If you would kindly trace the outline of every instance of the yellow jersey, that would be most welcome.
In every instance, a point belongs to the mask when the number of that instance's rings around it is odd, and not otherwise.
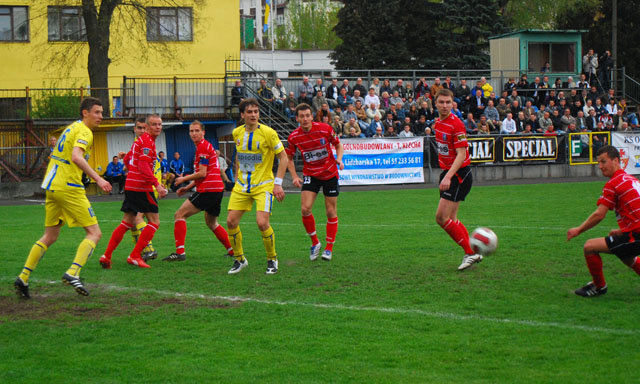
[[[234,187],[233,192],[249,194],[260,193],[266,191],[273,192],[274,183],[274,178],[272,170],[275,155],[285,150],[275,130],[263,124],[259,124],[257,128],[252,132],[247,131],[244,125],[240,126],[233,130],[233,137],[237,152],[238,172],[236,183]]]
[[[88,161],[93,141],[93,136],[92,132],[82,121],[78,120],[70,125],[64,130],[57,143],[51,155],[51,160],[48,165],[45,177],[41,185],[41,188],[52,191],[61,190],[72,190],[85,189],[82,180],[82,175],[83,171],[72,161],[72,152],[74,147],[81,147],[84,151],[84,156]]]

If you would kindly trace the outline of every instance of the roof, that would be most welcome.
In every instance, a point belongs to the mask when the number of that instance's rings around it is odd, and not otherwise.
[[[501,38],[521,34],[561,34],[570,33],[575,34],[588,32],[588,30],[553,30],[531,29],[520,29],[515,31],[489,37],[489,40]]]

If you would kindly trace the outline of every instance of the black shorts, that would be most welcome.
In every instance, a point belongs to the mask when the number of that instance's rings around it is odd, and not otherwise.
[[[339,187],[338,178],[334,177],[330,179],[324,180],[319,179],[312,176],[308,176],[304,175],[303,180],[302,191],[309,191],[313,192],[317,194],[322,186],[323,194],[328,197],[337,197],[339,194]]]
[[[218,217],[221,211],[221,203],[223,195],[223,192],[195,192],[189,197],[189,201],[197,208],[204,211],[213,216]]]
[[[630,258],[640,255],[640,232],[633,233],[629,232],[618,236],[609,236],[605,237],[605,241],[611,253],[617,256],[621,260],[627,260]]]
[[[121,207],[121,211],[127,213],[158,213],[158,203],[156,198],[153,192],[147,192],[133,191],[125,190],[125,198]]]
[[[455,202],[464,201],[472,186],[472,173],[470,167],[464,167],[459,169],[457,173],[452,177],[450,187],[447,191],[440,191],[440,197],[447,200]],[[443,170],[439,178],[440,183],[448,171],[449,170]]]

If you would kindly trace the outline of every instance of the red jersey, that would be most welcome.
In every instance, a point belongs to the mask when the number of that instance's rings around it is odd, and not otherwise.
[[[291,156],[295,155],[297,148],[301,153],[303,161],[303,174],[307,176],[312,176],[321,180],[327,180],[335,177],[339,177],[338,170],[331,146],[336,145],[340,143],[339,138],[336,136],[332,127],[324,123],[316,122],[312,122],[312,126],[309,132],[304,132],[300,126],[292,132],[288,138],[288,146],[286,149],[286,153]]]
[[[200,164],[207,166],[207,172],[205,177],[200,179],[195,179],[196,189],[197,192],[220,192],[224,190],[224,185],[221,177],[218,158],[214,148],[207,140],[203,139],[199,144],[198,142],[194,162],[194,172],[198,172]]]
[[[618,170],[605,185],[602,194],[598,200],[597,205],[604,205],[610,210],[614,209],[620,229],[624,232],[634,232],[640,230],[640,182],[634,177],[628,174],[623,170]]]
[[[153,192],[153,187],[160,184],[153,174],[154,162],[156,159],[156,152],[155,139],[148,133],[143,133],[133,144],[131,150],[131,156],[127,165],[128,172],[125,184],[125,190],[134,191]]]
[[[439,164],[440,168],[446,170],[450,169],[456,157],[456,148],[466,148],[466,157],[460,168],[470,165],[470,159],[466,134],[466,130],[462,121],[452,113],[448,117],[443,120],[437,119],[434,124]]]

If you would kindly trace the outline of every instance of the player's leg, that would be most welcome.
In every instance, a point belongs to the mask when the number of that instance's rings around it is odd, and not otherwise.
[[[326,231],[326,247],[324,253],[323,251],[322,259],[326,261],[331,261],[332,257],[333,248],[337,234],[338,230],[337,200],[337,196],[325,196],[325,206],[327,218]]]
[[[312,261],[316,260],[319,255],[322,246],[317,236],[315,219],[312,212],[313,206],[317,197],[317,192],[309,190],[302,190],[301,195],[301,212],[303,225],[311,240],[310,259]]]
[[[231,210],[232,204],[230,199],[229,206],[230,210],[228,211],[227,218],[227,232],[234,255],[235,260],[232,267],[228,273],[233,274],[240,272],[243,268],[247,266],[248,262],[244,254],[242,242],[242,233],[239,226],[240,221],[245,211],[246,210]],[[233,198],[233,192],[231,198]]]
[[[103,268],[107,269],[111,269],[111,261],[112,255],[115,250],[118,246],[122,240],[126,232],[134,228],[134,223],[136,219],[136,212],[124,212],[123,219],[119,225],[113,231],[108,243],[107,248],[102,256],[100,257],[99,262]]]
[[[44,233],[40,239],[34,243],[29,253],[26,261],[21,272],[15,281],[14,284],[18,297],[23,298],[30,298],[28,283],[31,271],[33,272],[49,247],[56,241],[58,237],[63,224],[61,220],[57,225],[45,227]]]
[[[456,202],[441,198],[436,213],[436,222],[457,244],[463,248],[465,255],[461,264],[458,269],[463,270],[482,260],[482,255],[475,255],[469,241],[469,235],[467,230],[457,218],[457,213],[459,208],[460,202]]]
[[[183,203],[175,213],[174,216],[174,236],[176,248],[177,250],[162,260],[165,261],[182,261],[186,260],[185,249],[184,245],[185,243],[187,229],[186,220],[189,217],[201,211],[200,209],[195,206],[188,198]]]
[[[575,290],[575,294],[585,297],[597,296],[606,293],[607,289],[606,283],[603,272],[603,265],[600,253],[610,253],[608,244],[605,238],[593,238],[586,241],[583,248],[584,255],[587,266],[592,277],[592,281],[586,284],[585,286]],[[623,245],[619,240],[618,244]]]
[[[212,192],[208,193],[207,206],[204,210],[205,212],[205,222],[209,228],[214,234],[218,240],[225,248],[227,252],[226,256],[234,257],[234,252],[230,243],[228,234],[224,227],[220,226],[217,220],[221,212],[221,204],[223,196],[223,191],[219,192]]]
[[[155,209],[144,212],[144,214],[147,220],[147,224],[142,232],[134,248],[127,259],[127,263],[143,268],[151,268],[142,258],[142,252],[146,245],[151,241],[159,227],[160,222],[157,210],[157,205],[155,205]],[[145,192],[149,198],[154,199],[152,192]]]
[[[85,227],[86,236],[78,246],[75,257],[71,265],[62,278],[63,283],[72,286],[78,294],[85,296],[90,294],[79,277],[80,272],[94,251],[98,242],[102,235],[101,231],[98,224],[96,224]]]
[[[259,229],[261,231],[263,244],[264,245],[267,257],[267,265],[266,274],[275,274],[278,270],[278,264],[277,255],[275,247],[275,236],[274,231],[270,224],[270,218],[273,201],[273,194],[269,192],[265,192],[254,195],[254,198],[256,202],[256,222]]]

